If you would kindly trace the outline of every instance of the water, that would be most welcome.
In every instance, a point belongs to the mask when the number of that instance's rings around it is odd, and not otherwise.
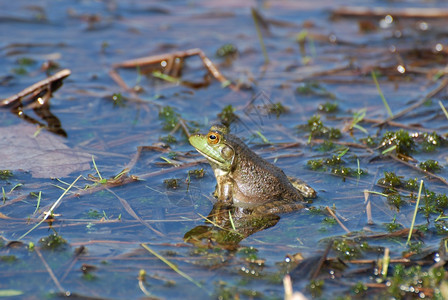
[[[44,78],[43,64],[50,61],[73,72],[52,96],[50,112],[60,120],[68,138],[59,137],[43,129],[36,138],[47,138],[60,150],[65,144],[72,152],[60,159],[46,158],[47,176],[37,176],[30,164],[41,159],[51,151],[49,144],[36,147],[28,145],[32,138],[24,133],[38,128],[4,108],[0,109],[0,126],[11,132],[14,127],[23,146],[9,151],[13,159],[27,157],[27,163],[9,177],[0,180],[5,199],[0,207],[0,234],[6,241],[0,244],[0,293],[17,292],[24,299],[41,298],[68,291],[73,294],[102,298],[133,299],[145,297],[138,278],[141,269],[147,272],[143,285],[150,295],[166,299],[231,298],[283,298],[282,277],[292,266],[284,266],[285,256],[299,253],[308,260],[323,255],[330,239],[338,240],[347,233],[329,214],[325,207],[333,208],[357,245],[364,241],[360,236],[387,232],[384,224],[394,222],[409,229],[416,200],[409,200],[399,209],[388,203],[384,196],[370,194],[373,225],[368,223],[364,190],[383,192],[376,183],[388,170],[408,178],[423,179],[428,190],[444,194],[446,185],[414,169],[381,156],[381,150],[355,147],[351,143],[361,145],[360,138],[384,134],[399,127],[377,127],[371,122],[359,123],[369,134],[355,128],[352,133],[343,130],[340,147],[322,152],[318,149],[323,139],[309,139],[309,131],[296,129],[315,114],[320,114],[324,125],[342,129],[349,125],[355,112],[365,108],[367,119],[382,120],[388,116],[371,76],[371,70],[378,70],[380,87],[394,114],[422,99],[442,82],[435,74],[447,64],[445,50],[437,51],[437,44],[446,45],[444,21],[436,18],[399,18],[383,29],[379,18],[330,17],[342,5],[360,5],[357,1],[269,2],[252,3],[269,22],[269,30],[262,30],[270,63],[266,66],[250,11],[251,3],[196,1],[192,2],[104,1],[17,1],[0,3],[0,62],[4,67],[0,75],[0,94],[5,98]],[[204,219],[213,207],[215,182],[211,169],[191,147],[181,129],[170,132],[178,141],[165,148],[160,144],[170,133],[159,113],[167,105],[193,129],[206,132],[226,105],[232,105],[239,120],[231,124],[231,129],[264,157],[276,163],[289,175],[299,177],[317,189],[319,197],[309,204],[309,209],[283,216],[275,226],[254,233],[237,244],[218,243],[213,234],[197,243],[183,241],[187,232],[204,230]],[[139,86],[144,90],[136,96],[123,90],[109,76],[112,65],[128,59],[185,50],[199,47],[220,69],[225,76],[245,88],[233,92],[212,77],[208,86],[197,89],[140,75],[135,69],[117,70],[129,87]],[[411,132],[435,131],[446,138],[447,121],[438,102],[448,107],[443,89],[426,103],[395,121]],[[349,268],[323,268],[319,278],[326,280],[321,296],[353,295],[351,288],[357,281],[372,285],[378,277],[373,269],[354,274],[363,267],[344,258]],[[367,170],[367,175],[342,177],[331,174],[331,168],[324,172],[311,170],[307,165],[309,159],[325,159],[347,148],[351,149],[343,157],[348,168]],[[399,238],[366,239],[371,247],[355,257],[375,260],[383,256],[384,248],[389,247],[392,259],[403,258],[402,253],[408,250],[406,236]],[[443,228],[433,212],[427,219],[421,209],[416,220],[417,225],[427,225],[428,232],[419,238],[424,249],[435,252],[443,242]],[[143,180],[106,187],[97,179],[89,179],[88,174],[99,177],[91,159],[92,154],[102,178],[113,178],[129,164],[140,146],[154,146],[143,150],[130,173]],[[59,203],[52,223],[43,223],[22,239],[23,244],[5,245],[10,241],[17,240],[37,223],[79,174],[83,176]],[[186,59],[182,80],[202,82],[207,72],[198,56]],[[316,297],[316,292],[306,288],[315,269],[305,267],[293,272],[294,289]],[[419,162],[431,159],[447,166],[446,147],[430,152],[419,151],[410,154]],[[51,174],[68,165],[73,167],[73,153],[88,159],[78,169],[56,181]],[[231,43],[238,49],[237,59],[227,62],[215,55],[218,48]],[[44,249],[39,241],[55,233],[68,242],[55,250]],[[174,264],[201,287],[181,276],[165,263],[142,247],[142,242]],[[423,0],[387,4],[384,8],[427,7]],[[266,107],[279,102],[288,110],[279,116],[266,113]],[[318,105],[327,102],[338,103],[338,111],[327,114],[318,111]],[[187,171],[202,168],[206,171],[202,179],[189,175]],[[309,87],[313,82],[318,84],[310,93],[299,93],[296,88]],[[178,188],[169,188],[164,180],[177,179]],[[32,109],[24,109],[29,116],[43,123]],[[328,256],[332,258],[342,254],[333,249]],[[335,270],[347,279],[332,278]],[[405,74],[397,72],[398,65],[405,65]],[[436,174],[447,178],[446,167]],[[446,3],[430,3],[444,10]],[[385,288],[368,293],[380,296]],[[273,144],[264,143],[257,131]],[[87,185],[97,189],[92,192],[84,191]],[[298,36],[306,37],[302,45],[297,41]],[[124,100],[114,103],[113,95]],[[385,5],[378,0],[372,7]],[[23,58],[32,60],[31,64],[24,63]],[[167,163],[167,158],[181,167]],[[40,191],[40,208],[36,211]]]

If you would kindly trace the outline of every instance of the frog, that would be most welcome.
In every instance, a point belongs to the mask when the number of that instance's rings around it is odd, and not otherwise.
[[[315,198],[317,194],[315,190],[302,180],[287,176],[281,169],[261,157],[253,151],[239,138],[235,135],[231,134],[229,129],[222,124],[212,125],[207,135],[196,133],[189,137],[190,144],[202,155],[206,158],[212,169],[217,182],[214,194],[218,202],[248,210],[256,214],[274,214],[292,212],[304,208],[304,198]]]

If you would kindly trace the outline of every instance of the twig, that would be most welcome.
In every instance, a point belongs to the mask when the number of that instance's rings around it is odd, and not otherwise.
[[[120,197],[114,192],[108,188],[106,188],[106,190],[113,194],[120,202],[126,211],[133,217],[146,227],[151,230],[158,235],[162,237],[166,236],[165,235],[156,229],[154,228],[138,216],[126,200]]]
[[[332,247],[334,242],[332,239],[329,244],[328,244],[326,249],[319,261],[316,269],[311,278],[311,280],[315,280],[319,274],[322,267],[327,258],[328,254]]]
[[[427,100],[433,97],[443,90],[444,88],[448,86],[448,78],[444,78],[440,83],[435,89],[431,91],[424,97],[419,101],[415,103],[409,107],[395,114],[390,120],[399,118],[400,117],[420,106],[424,104]]]
[[[364,190],[365,203],[367,203],[366,206],[367,223],[370,225],[373,225],[374,223],[372,218],[371,203],[369,197],[370,193],[366,190]]]
[[[183,58],[198,55],[201,59],[204,65],[211,75],[223,84],[231,88],[233,90],[237,92],[238,88],[222,74],[216,66],[204,53],[201,49],[197,48],[183,51],[179,51],[171,53],[157,55],[129,60],[119,63],[113,65],[113,69],[108,73],[112,78],[119,86],[128,91],[133,91],[126,84],[124,81],[114,69],[121,68],[133,68],[153,64],[159,63],[164,61],[167,62],[167,70],[169,70],[169,67],[174,63],[177,58]]]
[[[58,280],[50,267],[44,258],[42,254],[38,248],[36,247],[35,246],[34,250],[41,260],[45,267],[45,268],[53,281],[60,292],[60,293],[65,294],[66,292]]]
[[[37,91],[39,91],[39,92],[48,85],[52,84],[52,83],[63,79],[67,77],[72,73],[69,69],[64,69],[51,76],[32,85],[26,88],[20,92],[12,96],[5,99],[0,102],[0,107],[5,106],[7,106],[14,102],[19,101],[24,97],[25,97]]]
[[[78,260],[79,256],[82,254],[85,249],[85,247],[86,246],[82,245],[80,247],[75,250],[75,256],[72,260],[68,267],[66,268],[64,273],[62,277],[61,276],[61,281],[63,282],[70,272]]]
[[[389,157],[396,161],[401,163],[413,169],[421,172],[427,175],[431,178],[433,178],[437,179],[444,184],[448,186],[448,181],[444,178],[438,175],[432,173],[428,171],[424,170],[420,168],[416,165],[410,163],[403,160],[402,160],[394,155],[389,155]]]
[[[444,18],[448,17],[448,10],[439,8],[425,8],[421,7],[417,8],[396,8],[396,9],[388,7],[387,8],[379,7],[362,7],[346,6],[348,7],[343,7],[333,10],[332,13],[334,16],[349,17],[383,17],[389,15],[396,17],[405,18]]]
[[[329,213],[338,223],[347,233],[351,233],[351,232],[339,219],[334,213],[327,205],[326,208],[326,209]]]

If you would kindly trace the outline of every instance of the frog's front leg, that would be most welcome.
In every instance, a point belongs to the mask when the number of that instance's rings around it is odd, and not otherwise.
[[[233,202],[233,181],[227,177],[221,176],[217,177],[216,176],[217,184],[214,192],[214,196],[219,200],[217,201],[223,202],[227,204],[232,204]]]
[[[305,182],[302,180],[294,177],[288,176],[288,178],[292,185],[306,198],[316,198],[317,196],[317,194],[315,190]]]
[[[252,215],[257,215],[262,214],[260,215],[271,214],[279,214],[290,213],[299,210],[303,209],[305,207],[303,204],[296,202],[291,202],[283,200],[276,200],[278,201],[274,201],[266,203],[257,207],[253,208],[252,213]]]

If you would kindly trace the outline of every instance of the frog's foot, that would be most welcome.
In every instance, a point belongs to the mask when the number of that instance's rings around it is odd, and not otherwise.
[[[306,206],[302,205],[304,204],[292,202],[294,203],[286,203],[283,201],[272,201],[274,202],[269,202],[260,206],[256,207],[252,210],[252,215],[257,215],[276,214],[280,214],[289,213],[303,209]]]
[[[288,176],[288,178],[292,185],[306,198],[316,198],[317,196],[317,194],[315,190],[310,186],[306,183],[300,179],[293,177]]]

